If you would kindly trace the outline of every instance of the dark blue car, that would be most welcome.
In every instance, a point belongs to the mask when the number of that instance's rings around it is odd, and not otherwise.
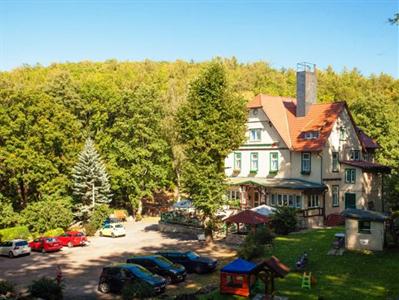
[[[183,265],[186,268],[187,272],[204,273],[212,272],[216,268],[217,264],[217,260],[211,258],[198,255],[196,252],[192,251],[167,250],[163,251],[156,252],[156,254],[160,255],[175,263]]]
[[[184,266],[172,262],[162,256],[158,255],[150,255],[146,256],[137,256],[127,259],[127,263],[132,263],[140,265],[147,269],[153,273],[157,274],[165,278],[168,283],[172,283],[181,282],[185,280],[186,276],[186,271]]]
[[[101,274],[98,286],[98,290],[103,293],[107,293],[111,292],[116,293],[120,293],[126,284],[146,284],[153,291],[147,291],[152,294],[156,295],[164,292],[167,283],[165,279],[158,275],[153,274],[146,269],[139,265],[133,264],[123,263],[118,264],[114,264],[103,268],[102,274]]]

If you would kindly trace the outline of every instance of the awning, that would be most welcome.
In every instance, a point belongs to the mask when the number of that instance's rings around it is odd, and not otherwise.
[[[226,182],[230,185],[255,185],[267,187],[286,189],[298,190],[302,190],[321,191],[319,192],[325,191],[327,187],[323,184],[307,181],[299,179],[267,178],[245,177],[229,177]]]
[[[243,210],[234,215],[230,216],[225,219],[224,218],[224,222],[229,223],[235,223],[253,225],[264,224],[268,222],[269,218],[268,217],[251,210]]]
[[[355,161],[353,160],[343,160],[345,161],[340,161],[340,163],[351,166],[359,168],[367,172],[382,173],[391,173],[391,169],[389,166],[381,165],[383,164],[374,163],[362,160]]]

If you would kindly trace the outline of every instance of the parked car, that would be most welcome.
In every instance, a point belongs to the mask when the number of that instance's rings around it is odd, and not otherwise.
[[[29,242],[29,247],[30,247],[32,251],[40,251],[44,253],[47,252],[51,252],[58,251],[63,247],[58,238],[54,237],[42,237],[40,238],[34,239],[33,241]]]
[[[218,263],[216,259],[198,255],[195,251],[191,251],[165,250],[167,251],[160,251],[155,253],[160,255],[175,263],[183,265],[186,268],[187,272],[204,273],[211,272],[215,270]]]
[[[89,244],[87,238],[84,233],[77,231],[69,231],[57,237],[62,246],[74,247],[75,246],[84,246]]]
[[[115,223],[117,224],[107,224],[102,227],[99,232],[100,236],[109,236],[113,237],[124,236],[126,235],[126,231],[123,225],[119,223]]]
[[[100,277],[98,286],[98,290],[103,293],[110,293],[108,292],[118,293],[122,290],[125,284],[130,283],[145,283],[152,287],[154,295],[162,293],[165,291],[166,284],[166,280],[162,277],[158,275],[153,274],[146,269],[139,265],[133,264],[116,264],[104,267]]]
[[[176,264],[167,259],[162,256],[158,255],[152,255],[148,256],[137,256],[127,259],[127,263],[132,263],[140,265],[147,269],[151,272],[160,275],[166,279],[167,283],[174,283],[184,281],[186,277],[186,270],[182,265]]]
[[[24,255],[30,255],[31,251],[31,249],[28,244],[29,243],[25,240],[20,239],[16,239],[14,240],[1,242],[0,245],[0,255],[8,255],[10,258],[19,256]]]

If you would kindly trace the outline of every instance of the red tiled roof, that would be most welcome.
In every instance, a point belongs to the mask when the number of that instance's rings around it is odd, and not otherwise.
[[[359,168],[367,172],[385,173],[389,173],[391,172],[391,168],[387,166],[380,164],[361,160],[357,161],[349,160],[343,160],[345,161],[340,161],[340,163],[351,166]]]
[[[251,225],[264,224],[268,222],[269,218],[254,211],[250,210],[245,210],[240,212],[225,219],[224,221],[228,223],[238,223]]]
[[[303,117],[296,117],[296,99],[276,96],[271,96],[260,94],[255,97],[247,106],[247,108],[258,108],[262,107],[265,113],[272,123],[283,140],[289,148],[295,151],[321,151],[329,136],[335,122],[340,114],[346,107],[345,102],[340,102],[325,104],[316,104],[312,105],[307,115]],[[307,131],[319,131],[319,137],[315,139],[306,140],[301,137],[301,134]]]

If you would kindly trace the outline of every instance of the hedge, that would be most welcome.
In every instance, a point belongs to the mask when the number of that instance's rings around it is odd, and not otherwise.
[[[28,239],[32,236],[31,235],[27,227],[25,226],[17,226],[15,227],[14,227],[3,229],[0,230],[0,241],[4,241],[9,240],[21,238],[19,239]]]
[[[58,236],[64,233],[64,230],[61,228],[57,228],[55,229],[49,230],[44,233],[43,236],[46,237],[51,237]]]

